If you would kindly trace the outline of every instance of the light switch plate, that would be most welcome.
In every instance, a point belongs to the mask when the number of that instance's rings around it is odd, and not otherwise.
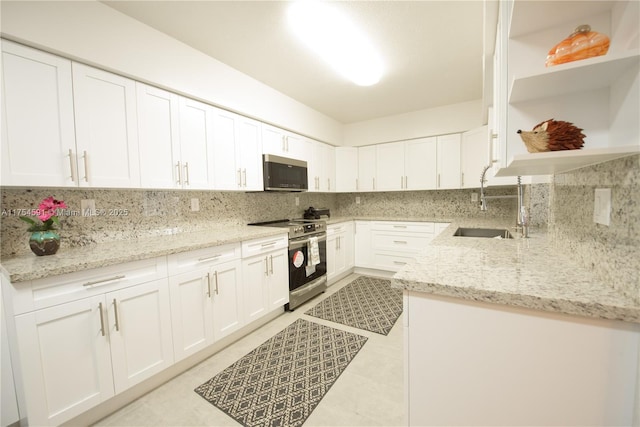
[[[611,188],[605,188],[603,189],[595,189],[593,222],[608,226],[610,225],[611,199]]]

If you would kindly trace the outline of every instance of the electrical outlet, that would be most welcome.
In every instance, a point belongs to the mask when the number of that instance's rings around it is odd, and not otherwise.
[[[299,206],[299,198],[297,195],[295,198],[295,206]]]
[[[191,198],[190,207],[191,205],[191,210],[192,212],[196,212],[200,210],[199,203],[199,199],[197,198]]]
[[[93,199],[82,199],[81,202],[81,210],[82,216],[92,216],[96,214],[96,209],[95,200]]]
[[[610,187],[605,189],[595,189],[593,222],[608,226],[610,225],[611,199],[611,191]]]
[[[478,193],[473,192],[472,194],[471,192],[471,201],[474,202],[478,202]]]
[[[359,196],[356,196],[355,200],[356,204],[360,204],[361,202],[361,200]]]

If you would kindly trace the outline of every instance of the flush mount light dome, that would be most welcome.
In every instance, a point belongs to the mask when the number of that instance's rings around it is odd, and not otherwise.
[[[317,1],[303,0],[291,4],[288,11],[288,21],[295,34],[310,48],[314,51],[337,72],[346,78],[361,86],[369,86],[378,82],[382,75],[383,66],[380,57],[364,34],[343,14],[331,5]]]

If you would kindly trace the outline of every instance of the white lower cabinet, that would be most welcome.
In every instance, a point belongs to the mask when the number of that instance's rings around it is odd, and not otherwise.
[[[626,322],[582,317],[426,294],[406,290],[404,296],[405,356],[405,403],[407,411],[407,425],[415,426],[438,425],[472,425],[495,426],[535,425],[539,426],[634,425],[634,406],[637,400],[637,389],[640,325]]]
[[[176,360],[180,360],[205,348],[220,339],[239,329],[244,324],[242,318],[241,263],[239,259],[209,266],[201,267],[169,278],[171,297],[171,309],[174,339],[174,351]]]
[[[354,265],[355,258],[354,245],[354,226],[352,221],[327,226],[327,281],[330,283],[340,278],[350,271]]]
[[[288,268],[288,241],[286,235],[262,239],[256,239],[242,243],[242,249],[243,299],[244,303],[243,307],[245,323],[249,323],[276,309],[280,308],[289,302],[289,292],[288,285],[289,281]]]
[[[89,409],[99,403],[170,366],[173,362],[173,357],[168,285],[165,278],[147,283],[18,315],[15,320],[23,378],[29,425],[57,425]]]

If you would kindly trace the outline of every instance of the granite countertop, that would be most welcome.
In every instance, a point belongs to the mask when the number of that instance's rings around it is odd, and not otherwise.
[[[38,257],[32,254],[13,258],[2,259],[1,266],[12,283],[20,282],[89,269],[104,267],[121,263],[194,250],[259,238],[285,234],[288,232],[282,228],[268,227],[258,227],[243,225],[225,225],[195,232],[186,232],[173,234],[116,241],[71,248],[62,247],[55,255]]]
[[[407,290],[442,296],[514,306],[575,315],[640,323],[640,306],[618,292],[609,284],[603,282],[567,254],[562,252],[551,243],[544,230],[532,230],[530,238],[524,239],[512,230],[513,239],[470,238],[452,236],[458,227],[510,228],[512,224],[497,220],[476,220],[460,221],[456,220],[436,238],[432,242],[431,246],[418,256],[415,262],[406,264],[393,278],[393,286]]]

